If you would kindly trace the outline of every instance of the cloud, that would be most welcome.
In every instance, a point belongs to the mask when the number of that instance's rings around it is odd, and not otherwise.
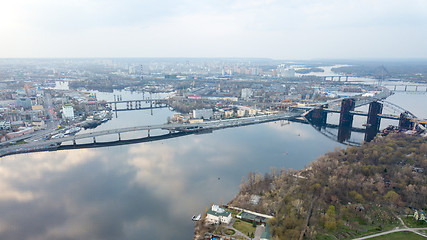
[[[427,53],[424,41],[427,37],[427,2],[422,0],[380,0],[376,1],[362,0],[305,0],[301,1],[293,0],[280,1],[268,0],[261,1],[255,0],[211,0],[201,1],[179,0],[146,1],[128,0],[121,1],[113,0],[84,0],[68,1],[46,0],[36,1],[18,0],[4,2],[0,11],[0,31],[2,32],[1,57],[263,57],[293,59],[322,58],[351,58],[372,57],[376,58],[399,57],[425,57]]]

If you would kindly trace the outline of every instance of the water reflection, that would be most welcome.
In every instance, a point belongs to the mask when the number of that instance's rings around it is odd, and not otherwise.
[[[204,135],[192,135],[163,141],[96,149],[73,150],[17,155],[3,158],[0,167],[0,185],[1,191],[0,239],[181,239],[192,239],[193,225],[191,216],[202,211],[211,202],[228,201],[236,194],[242,176],[246,176],[249,171],[265,173],[272,167],[301,168],[321,154],[336,147],[337,143],[330,141],[318,141],[320,134],[308,126],[293,124],[282,126],[278,123],[271,123],[217,131]]]

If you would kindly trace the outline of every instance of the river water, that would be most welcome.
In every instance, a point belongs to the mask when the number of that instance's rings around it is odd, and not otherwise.
[[[263,174],[274,168],[288,168],[301,169],[319,156],[338,147],[346,146],[325,137],[310,126],[296,123],[276,122],[219,130],[209,134],[192,135],[154,142],[104,148],[72,150],[24,154],[5,157],[0,159],[0,239],[192,239],[194,223],[191,217],[200,213],[211,203],[228,202],[238,191],[238,187],[242,179],[250,171]],[[141,125],[166,122],[167,116],[172,116],[173,112],[166,108],[154,110],[119,112],[118,117],[100,126],[95,130],[134,125]],[[396,94],[390,97],[390,101],[397,103],[419,116],[427,117],[427,112],[423,105],[427,100],[427,95]],[[111,93],[97,93],[98,99],[110,100],[116,95],[121,95],[123,100],[140,98],[142,93],[133,93],[124,91]]]

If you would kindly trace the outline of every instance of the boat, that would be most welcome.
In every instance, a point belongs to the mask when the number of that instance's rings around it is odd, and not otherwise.
[[[192,221],[197,221],[201,220],[201,214],[200,214],[196,216],[194,215],[193,214]]]

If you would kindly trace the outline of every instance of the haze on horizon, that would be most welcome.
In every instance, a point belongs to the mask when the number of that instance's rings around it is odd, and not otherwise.
[[[3,2],[0,11],[0,58],[22,58],[55,57],[63,58],[86,57],[248,57],[284,59],[341,58],[427,58],[427,0],[322,0],[206,0],[202,1],[180,0],[75,0],[71,1],[55,0],[17,0]]]

